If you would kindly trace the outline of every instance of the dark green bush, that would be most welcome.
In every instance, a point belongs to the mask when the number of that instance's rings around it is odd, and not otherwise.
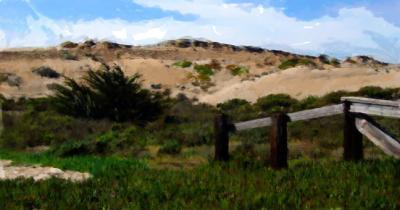
[[[169,140],[171,141],[167,141],[159,150],[158,153],[161,154],[168,154],[175,155],[180,153],[182,149],[182,147],[180,143],[178,141],[174,140]]]
[[[259,98],[255,104],[255,106],[259,107],[262,111],[267,112],[278,112],[283,111],[290,112],[293,106],[298,103],[298,101],[290,96],[286,94],[272,94],[265,97]]]
[[[52,150],[55,155],[65,157],[69,156],[84,155],[119,155],[129,157],[136,157],[140,152],[144,151],[147,143],[147,136],[141,132],[140,132],[134,127],[130,127],[125,129],[121,128],[110,130],[102,134],[100,134],[95,137],[88,137],[84,140],[70,140],[58,145],[55,145]]]
[[[359,95],[363,97],[375,98],[378,99],[391,100],[397,98],[399,94],[399,90],[397,89],[393,89],[387,88],[385,89],[380,87],[372,86],[362,87],[358,92],[357,90],[357,95]]]
[[[32,70],[33,73],[38,75],[42,77],[45,77],[53,79],[57,79],[61,77],[61,75],[55,70],[50,67],[46,66],[43,66],[36,68]]]
[[[60,112],[77,117],[98,119],[105,118],[120,122],[125,121],[132,121],[140,124],[144,124],[150,121],[157,119],[163,112],[166,105],[166,100],[165,96],[159,93],[153,93],[148,90],[142,88],[140,81],[140,75],[136,74],[130,78],[126,76],[119,66],[112,67],[104,66],[102,70],[94,71],[90,70],[84,78],[85,83],[79,85],[74,79],[66,78],[65,86],[58,85],[55,89],[55,95],[53,99],[56,107]]]
[[[241,107],[244,106],[250,105],[250,102],[247,101],[243,99],[232,99],[223,103],[218,104],[217,107],[224,111],[227,111],[236,109]]]
[[[284,70],[295,67],[299,65],[306,66],[315,67],[317,66],[315,62],[309,59],[303,58],[291,58],[293,59],[286,60],[281,63],[279,67],[280,69]]]
[[[57,145],[62,144],[70,139],[84,139],[89,136],[98,134],[107,131],[112,127],[110,122],[103,120],[86,120],[78,119],[63,115],[61,115],[53,111],[36,111],[33,109],[19,113],[18,112],[4,113],[3,123],[5,128],[0,138],[0,144],[2,147],[18,149],[24,149],[28,147]]]

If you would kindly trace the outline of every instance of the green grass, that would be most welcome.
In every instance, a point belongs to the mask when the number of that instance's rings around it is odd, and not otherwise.
[[[210,164],[190,170],[157,170],[149,168],[142,161],[109,157],[105,158],[88,156],[63,159],[51,157],[47,155],[32,155],[0,151],[0,158],[17,160],[17,162],[42,163],[63,168],[91,172],[95,177],[84,183],[72,183],[56,179],[35,183],[31,180],[0,181],[0,209],[7,209],[123,209],[396,209],[396,204],[400,194],[399,186],[400,182],[400,162],[392,159],[369,161],[358,163],[339,162],[327,160],[321,160],[317,162],[303,159],[291,160],[289,170],[276,171],[263,167],[245,168],[237,166],[234,162],[227,164]]]
[[[173,66],[184,68],[188,68],[192,66],[192,62],[186,60],[182,60],[180,61],[179,61],[173,64]]]

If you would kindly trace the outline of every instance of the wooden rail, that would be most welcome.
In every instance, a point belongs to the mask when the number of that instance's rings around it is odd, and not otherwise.
[[[344,97],[343,96],[342,101],[347,101],[351,103],[351,105],[350,112],[357,113],[362,113],[364,114],[378,116],[396,118],[400,118],[400,102],[396,101],[381,100],[375,99],[364,98],[356,97]]]
[[[344,127],[343,129],[344,143],[343,142],[344,152],[343,156],[345,160],[356,161],[363,159],[363,149],[362,134],[367,137],[387,154],[400,159],[400,143],[391,136],[387,134],[370,118],[367,119],[367,115],[371,115],[395,118],[400,118],[400,101],[391,101],[357,97],[342,97],[342,104],[332,105],[314,109],[287,114],[284,113],[276,114],[270,117],[242,122],[233,124],[227,121],[227,116],[221,115],[216,118],[215,127],[216,138],[215,145],[216,150],[215,159],[225,161],[229,159],[229,132],[246,130],[256,128],[271,126],[270,133],[270,139],[271,149],[269,165],[277,169],[283,168],[287,167],[287,122],[293,121],[309,120],[318,118],[344,114]]]
[[[339,105],[334,105],[308,110],[288,114],[289,117],[291,122],[304,120],[308,120],[318,118],[331,116],[336,115],[343,113],[343,104],[337,104]],[[271,116],[267,118],[265,118],[238,123],[235,124],[235,126],[237,131],[241,131],[255,128],[271,126],[272,122]]]

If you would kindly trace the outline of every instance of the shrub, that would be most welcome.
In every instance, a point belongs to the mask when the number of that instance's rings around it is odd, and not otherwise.
[[[232,65],[228,65],[226,68],[230,71],[233,76],[239,76],[244,74],[248,74],[249,72],[249,68],[242,66]]]
[[[336,59],[337,58],[332,58],[330,62],[330,64],[334,66],[335,67],[340,67],[341,63],[340,60]]]
[[[22,83],[22,78],[19,76],[15,74],[7,73],[0,73],[0,84],[4,82],[7,82],[8,85],[12,87],[19,87]]]
[[[317,102],[319,99],[318,97],[314,96],[309,96],[299,101],[295,107],[296,110],[305,110],[310,109],[317,108],[318,105]]]
[[[321,106],[321,107],[326,105],[335,104],[341,103],[341,97],[347,96],[354,95],[353,93],[346,91],[336,91],[329,93],[323,96],[316,102],[319,105],[317,106]]]
[[[250,105],[250,102],[247,101],[242,99],[232,99],[223,103],[218,104],[217,107],[224,111],[233,110],[243,106]]]
[[[53,154],[60,157],[65,157],[81,155],[86,155],[90,154],[94,150],[93,146],[90,141],[84,140],[86,141],[71,140],[64,143],[52,150]]]
[[[36,68],[32,70],[33,73],[38,75],[42,77],[52,78],[53,79],[57,79],[61,76],[58,72],[47,66],[43,66]]]
[[[314,61],[308,59],[302,58],[293,58],[282,62],[280,66],[278,67],[283,70],[284,70],[295,67],[299,65],[315,67],[317,66]]]
[[[58,145],[63,143],[71,139],[84,139],[91,135],[96,135],[110,129],[111,125],[110,122],[104,120],[96,121],[77,119],[67,116],[59,114],[53,111],[44,111],[47,105],[44,103],[35,102],[35,104],[32,103],[27,109],[19,114],[15,114],[15,112],[7,113],[4,114],[4,126],[5,128],[0,140],[0,145],[7,148],[22,149],[28,147]]]
[[[65,60],[75,60],[73,61],[79,60],[77,56],[74,55],[67,51],[62,51],[61,53],[61,57]]]
[[[206,65],[195,65],[194,70],[195,68],[195,70],[198,74],[210,77],[210,76],[214,75],[214,72],[212,68]]]
[[[258,99],[255,105],[259,107],[262,111],[269,112],[275,112],[284,111],[289,112],[294,105],[298,103],[298,101],[290,96],[286,94],[274,94]]]
[[[214,59],[213,58],[209,64],[206,64],[206,66],[214,70],[219,71],[223,68],[222,67],[218,60]]]
[[[379,99],[391,100],[397,94],[398,90],[394,89],[384,89],[380,87],[372,86],[362,87],[358,92],[357,90],[357,95],[364,96],[362,97],[367,97]]]
[[[145,150],[145,146],[148,139],[134,127],[129,128],[117,128],[106,132],[101,134],[94,137],[88,137],[84,140],[70,140],[58,145],[55,145],[52,150],[55,155],[64,157],[68,156],[85,155],[111,155],[115,154],[123,156],[136,156],[141,152]]]
[[[180,61],[179,61],[173,64],[173,66],[184,68],[188,68],[192,66],[192,62],[186,60],[182,60]]]
[[[170,155],[178,154],[180,153],[182,148],[179,142],[174,140],[170,141],[169,141],[163,145],[162,146],[159,150],[158,153],[161,154],[172,154]]]
[[[195,79],[198,84],[199,83],[210,82],[211,80],[211,76],[214,75],[214,70],[208,66],[206,65],[195,65],[194,69],[197,73],[199,75],[195,76]]]
[[[7,81],[8,79],[8,74],[4,73],[0,73],[0,84]]]
[[[62,48],[74,48],[78,47],[78,44],[70,41],[65,41],[67,42],[63,42],[61,45]]]
[[[153,93],[148,90],[143,89],[139,81],[141,76],[138,73],[130,77],[125,76],[121,68],[118,66],[111,67],[103,65],[103,69],[96,71],[90,70],[84,78],[85,84],[78,84],[74,79],[66,78],[65,86],[59,85],[55,88],[55,95],[53,98],[56,107],[60,112],[77,117],[100,119],[105,118],[120,122],[125,121],[132,121],[140,124],[144,124],[155,119],[161,115],[167,103],[165,96],[159,93]]]
[[[320,62],[321,62],[325,64],[330,64],[330,60],[328,55],[322,54],[318,57],[318,58]]]

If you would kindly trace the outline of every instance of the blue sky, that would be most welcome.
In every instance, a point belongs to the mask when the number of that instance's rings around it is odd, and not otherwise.
[[[317,55],[323,53],[342,58],[348,56],[360,54],[370,55],[385,61],[400,63],[400,1],[396,0],[254,0],[110,0],[0,0],[0,48],[55,45],[65,40],[80,41],[87,39],[107,40],[136,45],[156,43],[165,40],[188,36],[241,45],[251,45]]]

